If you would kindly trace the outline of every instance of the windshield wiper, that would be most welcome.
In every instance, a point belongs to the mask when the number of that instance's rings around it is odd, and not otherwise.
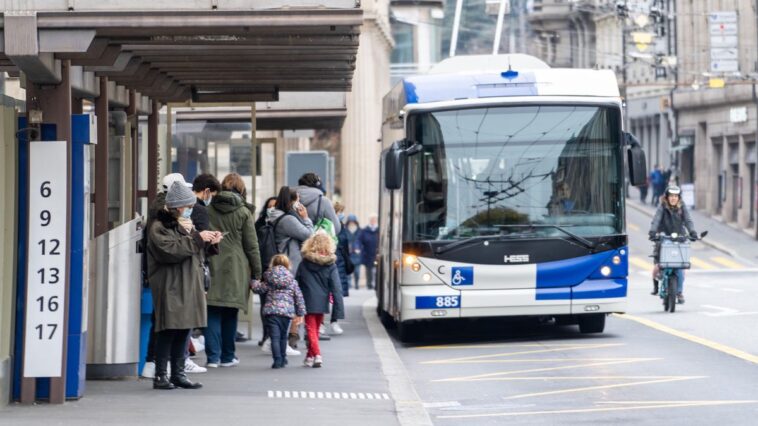
[[[510,228],[522,228],[526,229],[543,228],[553,228],[558,230],[565,234],[586,248],[590,249],[594,249],[597,245],[595,243],[569,231],[563,227],[558,225],[548,224],[536,224],[520,225],[513,224],[515,225],[496,225],[497,227]]]
[[[485,240],[495,241],[498,240],[510,239],[518,236],[519,235],[507,234],[502,234],[498,235],[492,235],[480,236],[472,237],[447,244],[436,249],[436,253],[439,255],[451,250],[457,248],[477,242]]]

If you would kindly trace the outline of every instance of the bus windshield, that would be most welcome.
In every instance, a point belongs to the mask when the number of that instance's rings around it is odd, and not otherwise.
[[[528,237],[552,236],[565,237],[558,227],[580,236],[601,236],[617,234],[622,230],[623,159],[620,143],[620,121],[618,109],[584,105],[548,105],[544,106],[498,106],[415,113],[409,117],[410,138],[423,145],[423,151],[409,158],[405,195],[405,241],[452,240],[481,236],[510,235]]]

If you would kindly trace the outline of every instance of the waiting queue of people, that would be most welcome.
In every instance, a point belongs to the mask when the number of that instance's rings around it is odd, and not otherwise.
[[[247,310],[251,290],[261,296],[261,316],[265,331],[259,345],[274,358],[273,368],[282,368],[288,364],[287,355],[298,355],[299,329],[304,322],[307,353],[304,366],[317,368],[324,364],[318,341],[344,333],[337,321],[344,319],[343,297],[348,296],[351,276],[359,266],[354,260],[357,253],[367,273],[367,285],[373,286],[373,260],[369,267],[363,260],[376,255],[376,219],[372,218],[366,235],[344,216],[344,207],[328,199],[318,176],[310,172],[301,177],[298,188],[281,187],[278,196],[267,199],[256,221],[253,207],[247,203],[244,182],[236,173],[229,174],[220,184],[212,175],[199,175],[191,185],[178,172],[163,178],[164,189],[151,204],[144,241],[146,251],[145,280],[153,295],[154,305],[153,325],[143,377],[152,377],[154,389],[199,388],[203,385],[189,380],[185,374],[205,372],[209,368],[233,367],[239,364],[235,344],[239,309]],[[204,344],[207,359],[206,368],[200,367],[190,359],[190,349]],[[258,246],[261,232],[272,234],[273,249]],[[204,342],[190,338],[192,330],[202,330]],[[328,332],[323,317],[331,312]]]

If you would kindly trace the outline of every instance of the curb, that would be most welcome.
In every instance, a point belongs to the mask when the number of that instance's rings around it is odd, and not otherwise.
[[[703,239],[699,241],[707,246],[722,252],[729,255],[734,258],[741,259],[737,252],[722,245],[711,240]],[[652,218],[655,215],[646,209],[638,205],[634,202],[626,201],[626,206],[627,206],[637,211],[642,213],[647,216]]]
[[[390,394],[395,402],[396,415],[401,426],[432,426],[432,421],[422,402],[404,365],[398,354],[392,341],[374,311],[377,301],[376,296],[372,297],[363,302],[362,312],[372,339],[375,351],[379,357],[383,373],[388,383]]]

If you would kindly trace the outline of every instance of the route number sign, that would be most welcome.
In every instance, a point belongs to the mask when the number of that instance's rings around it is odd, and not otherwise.
[[[65,308],[68,248],[67,234],[68,218],[68,171],[67,142],[31,142],[29,154],[29,199],[28,222],[26,308],[24,351],[24,377],[62,377]]]

